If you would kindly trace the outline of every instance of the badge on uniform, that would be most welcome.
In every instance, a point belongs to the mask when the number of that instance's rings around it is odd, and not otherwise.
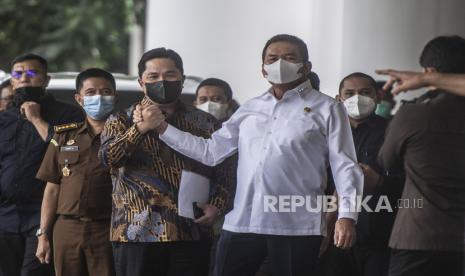
[[[309,107],[305,107],[304,110],[305,113],[307,113],[311,112],[311,108]]]
[[[62,172],[63,176],[67,176],[66,177],[70,175],[71,173],[70,169],[68,167],[68,159],[65,159],[65,165],[62,170]]]
[[[67,176],[66,177],[70,175],[71,172],[69,168],[68,169],[68,165],[65,165],[62,170],[63,176]]]
[[[75,142],[76,141],[72,139],[70,140],[69,140],[65,143],[68,145],[73,145]]]

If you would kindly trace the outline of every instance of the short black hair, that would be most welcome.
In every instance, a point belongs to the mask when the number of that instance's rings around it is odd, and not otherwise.
[[[202,86],[214,86],[222,88],[228,100],[232,100],[232,90],[229,84],[225,81],[220,79],[214,78],[208,78],[204,80],[198,85],[198,86],[196,90],[196,97],[198,96],[198,92]]]
[[[320,89],[320,80],[318,74],[312,71],[310,71],[308,75],[308,77],[310,81],[311,85],[314,89],[319,91]]]
[[[12,69],[14,65],[20,62],[22,62],[30,60],[36,60],[39,62],[43,69],[46,74],[48,70],[48,63],[46,59],[39,55],[32,53],[27,53],[19,56],[15,57],[11,63],[11,69]]]
[[[309,57],[308,50],[306,43],[301,39],[295,36],[287,34],[278,34],[269,39],[266,43],[263,49],[262,54],[262,62],[264,62],[266,54],[266,51],[270,44],[277,42],[287,42],[293,44],[297,46],[302,56],[304,62],[309,61]]]
[[[101,78],[105,79],[109,81],[114,91],[116,91],[116,85],[114,76],[110,73],[109,72],[99,68],[89,68],[79,73],[77,77],[76,78],[76,93],[79,93],[83,85],[84,81],[90,78],[96,77],[97,78]]]
[[[146,62],[153,59],[160,58],[168,58],[172,60],[177,68],[178,68],[184,76],[183,62],[179,54],[173,50],[164,48],[165,47],[160,47],[162,48],[156,48],[148,51],[143,54],[138,64],[138,72],[139,78],[141,78],[143,73],[146,69]]]
[[[420,64],[423,68],[431,67],[442,73],[465,73],[465,39],[459,36],[455,35],[453,36],[440,36],[433,39],[426,44],[422,52],[419,60]]]
[[[341,81],[339,85],[339,94],[340,94],[346,80],[353,78],[364,78],[368,80],[375,91],[377,92],[377,84],[374,78],[367,74],[360,72],[354,72],[344,77]]]

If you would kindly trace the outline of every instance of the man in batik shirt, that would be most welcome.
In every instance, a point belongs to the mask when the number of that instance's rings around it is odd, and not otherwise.
[[[229,204],[229,193],[235,178],[235,168],[228,160],[216,167],[208,167],[174,151],[159,140],[152,121],[152,110],[156,106],[162,110],[171,123],[184,130],[207,138],[216,129],[217,123],[214,117],[191,106],[187,106],[178,100],[184,79],[182,60],[176,52],[161,47],[146,52],[139,63],[139,82],[146,96],[138,105],[109,118],[102,134],[102,145],[99,155],[103,163],[112,169],[113,187],[113,204],[111,234],[117,275],[208,275],[209,255],[212,235],[210,226]],[[182,170],[191,171],[209,178],[211,185],[210,202],[199,206],[204,215],[194,220],[178,216],[178,193]],[[144,120],[134,124],[132,114],[136,107],[145,115]]]

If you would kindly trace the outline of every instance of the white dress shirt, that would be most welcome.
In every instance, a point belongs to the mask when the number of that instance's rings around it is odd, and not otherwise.
[[[323,195],[327,184],[327,166],[331,166],[336,189],[339,195],[339,206],[353,206],[355,197],[362,195],[363,183],[363,174],[357,163],[353,140],[347,114],[342,104],[311,87],[310,82],[306,81],[294,89],[287,91],[281,100],[276,99],[271,89],[260,96],[250,100],[240,107],[222,127],[212,135],[211,139],[206,139],[181,131],[170,125],[160,137],[166,144],[183,154],[211,166],[220,163],[226,158],[237,152],[239,156],[237,176],[237,187],[233,210],[226,215],[223,229],[234,232],[280,235],[325,235],[325,214],[320,211],[309,211],[304,207],[289,208],[289,196],[311,196],[312,206],[316,206],[316,196]],[[270,196],[282,198],[280,212],[266,210],[265,205]],[[357,211],[347,210],[339,213],[339,217],[357,219]]]

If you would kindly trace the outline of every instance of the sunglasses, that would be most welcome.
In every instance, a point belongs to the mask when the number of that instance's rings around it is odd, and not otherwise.
[[[28,78],[32,78],[36,77],[39,73],[37,70],[31,69],[32,70],[18,71],[12,71],[11,74],[12,78],[16,79],[20,79],[24,73],[25,73]]]

